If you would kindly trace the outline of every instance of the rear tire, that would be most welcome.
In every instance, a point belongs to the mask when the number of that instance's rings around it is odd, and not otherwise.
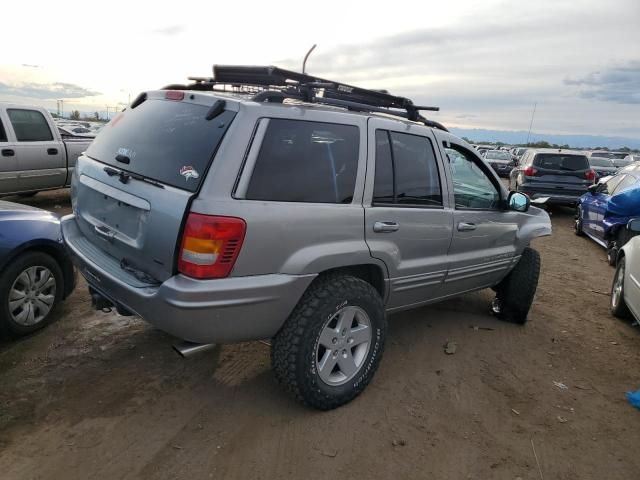
[[[583,225],[581,215],[581,210],[579,206],[577,206],[576,211],[574,225],[574,233],[578,236],[583,236],[584,234],[583,229]]]
[[[529,311],[533,301],[537,287],[540,269],[540,255],[534,248],[526,247],[523,252],[521,258],[511,272],[502,281],[496,288],[496,297],[492,305],[492,311],[500,318],[506,321],[519,324],[526,323]]]
[[[630,312],[624,299],[624,282],[626,261],[623,255],[618,262],[611,289],[611,296],[610,305],[611,313],[616,317],[624,319],[630,317]]]
[[[62,271],[55,259],[49,255],[39,251],[31,251],[20,255],[10,263],[0,277],[0,332],[11,337],[17,337],[27,335],[45,326],[51,321],[52,313],[63,297],[64,289],[64,279]]]
[[[271,355],[272,367],[277,380],[303,404],[322,410],[333,409],[349,402],[362,392],[372,379],[382,357],[386,334],[386,319],[382,299],[374,287],[359,278],[343,275],[330,275],[316,280],[305,293],[281,329],[272,340]]]

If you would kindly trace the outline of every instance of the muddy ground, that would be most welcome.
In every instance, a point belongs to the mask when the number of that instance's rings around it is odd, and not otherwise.
[[[269,347],[259,342],[220,347],[196,357],[183,360],[169,348],[173,339],[138,320],[92,311],[83,283],[58,311],[56,321],[45,330],[22,341],[0,343],[0,477],[4,479],[200,478],[233,479],[332,478],[519,479],[640,479],[640,412],[626,403],[624,392],[640,388],[640,329],[609,315],[608,294],[614,270],[606,264],[604,251],[591,241],[573,236],[570,210],[552,210],[554,235],[534,241],[542,256],[542,275],[529,323],[523,327],[499,322],[487,312],[491,291],[470,294],[452,301],[392,316],[387,348],[380,369],[365,393],[344,408],[322,414],[300,406],[278,387],[269,369]],[[62,214],[69,211],[68,194],[62,190],[22,201]],[[442,346],[449,341],[458,343],[456,354],[446,356]]]

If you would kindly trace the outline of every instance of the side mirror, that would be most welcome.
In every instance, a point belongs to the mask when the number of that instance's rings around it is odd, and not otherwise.
[[[635,233],[640,233],[640,219],[633,219],[629,220],[626,226],[627,230],[628,230]]]
[[[598,193],[600,184],[593,184],[588,187],[589,194],[590,192],[592,195],[596,195]]]
[[[528,196],[522,193],[513,191],[509,193],[507,202],[509,209],[519,212],[524,212],[528,211],[530,204],[530,200]]]

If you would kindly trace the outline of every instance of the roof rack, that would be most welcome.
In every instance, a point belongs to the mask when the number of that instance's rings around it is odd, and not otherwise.
[[[286,99],[294,99],[306,102],[340,107],[354,111],[382,113],[422,123],[430,127],[448,131],[441,123],[424,118],[419,111],[438,111],[439,107],[414,105],[409,98],[391,95],[387,91],[366,89],[272,66],[239,66],[213,65],[213,78],[201,77],[188,77],[194,83],[187,85],[168,85],[163,89],[179,89],[209,91],[222,91],[250,95],[253,101],[282,103]]]

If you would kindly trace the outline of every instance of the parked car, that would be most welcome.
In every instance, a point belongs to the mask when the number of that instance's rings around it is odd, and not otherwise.
[[[640,167],[636,167],[602,180],[597,184],[590,187],[589,192],[580,198],[577,207],[574,226],[576,234],[580,235],[585,234],[606,249],[609,265],[615,265],[618,251],[629,239],[628,230],[624,228],[630,219],[640,217]]]
[[[615,175],[618,169],[614,164],[612,160],[607,158],[602,157],[598,157],[590,156],[589,159],[589,163],[592,169],[596,172],[596,176],[595,181],[597,182],[600,178]]]
[[[575,205],[583,194],[587,192],[588,187],[594,184],[596,173],[591,167],[587,156],[578,151],[551,149],[528,149],[516,167],[510,172],[509,185],[510,190],[524,193],[534,199],[539,198],[548,198],[547,204]]]
[[[33,194],[41,191],[69,186],[77,157],[89,146],[91,139],[75,138],[62,138],[48,111],[44,108],[0,103],[0,195],[17,194]]]
[[[96,136],[96,132],[86,127],[80,126],[57,126],[63,139],[66,139],[66,137],[80,137],[93,138]]]
[[[71,293],[75,285],[75,272],[62,240],[59,219],[49,212],[28,206],[0,201],[0,333],[11,336],[22,336],[33,332],[43,327],[51,320],[51,314],[57,304]]]
[[[419,306],[491,286],[497,291],[492,310],[506,320],[524,324],[536,289],[540,262],[538,253],[528,246],[532,238],[552,233],[548,213],[531,206],[525,194],[508,193],[496,175],[466,142],[452,135],[439,124],[411,114],[415,121],[372,113],[388,105],[413,105],[409,99],[332,82],[272,67],[215,67],[216,80],[143,93],[105,128],[79,160],[72,187],[73,214],[62,219],[64,239],[87,281],[96,307],[112,305],[122,314],[135,314],[179,338],[200,344],[227,343],[270,338],[272,366],[278,380],[303,403],[321,409],[335,408],[355,398],[371,380],[381,358],[386,338],[386,314]],[[263,85],[263,91],[232,96],[211,91],[219,83]],[[359,101],[358,112],[339,107]],[[290,85],[286,91],[270,91],[276,85]],[[315,94],[319,83],[325,86],[322,97]],[[458,153],[453,162],[444,147]],[[281,103],[284,98],[296,98],[297,104]]]
[[[513,155],[519,160],[521,159],[524,154],[527,150],[527,148],[523,147],[517,147],[513,149]]]
[[[628,222],[625,228],[633,238],[622,247],[618,256],[616,270],[612,284],[610,305],[612,313],[616,316],[621,318],[625,318],[631,315],[640,323],[640,284],[638,280],[640,276],[640,219],[635,219]]]
[[[629,154],[623,159],[630,164],[634,162],[640,162],[640,154]]]
[[[514,163],[511,155],[509,152],[500,150],[489,150],[484,153],[483,157],[490,165],[499,176],[509,176],[510,172],[514,166]]]

